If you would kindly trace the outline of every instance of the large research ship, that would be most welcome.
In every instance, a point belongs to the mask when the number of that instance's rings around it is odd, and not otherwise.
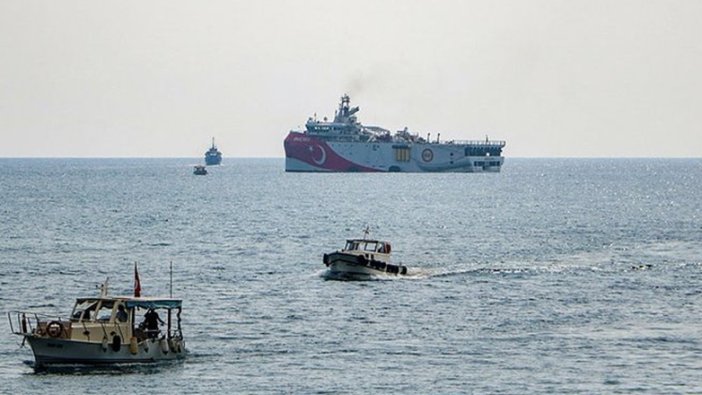
[[[312,117],[307,120],[305,131],[290,131],[284,142],[286,157],[286,171],[291,172],[499,172],[504,160],[502,153],[505,142],[486,139],[474,141],[440,141],[440,133],[433,142],[428,134],[426,139],[416,134],[411,134],[406,128],[393,134],[388,130],[379,127],[362,125],[355,116],[360,107],[350,107],[350,97],[344,94],[332,123],[325,118],[322,122]]]

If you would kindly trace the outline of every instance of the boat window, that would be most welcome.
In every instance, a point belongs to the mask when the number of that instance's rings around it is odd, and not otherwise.
[[[95,318],[95,311],[98,305],[99,301],[93,300],[85,300],[77,302],[72,313],[71,318],[74,321],[78,321],[82,319],[84,321],[89,321]]]
[[[366,242],[364,246],[364,250],[367,251],[375,252],[376,250],[377,243],[375,242]]]
[[[359,248],[359,243],[357,242],[351,241],[347,241],[346,248],[344,249],[352,251],[353,250],[358,250]]]
[[[111,320],[114,303],[113,301],[102,301],[101,305],[100,305],[96,316],[98,321],[107,321]]]

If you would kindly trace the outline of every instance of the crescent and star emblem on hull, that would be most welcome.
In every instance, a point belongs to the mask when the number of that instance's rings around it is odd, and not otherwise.
[[[326,157],[327,157],[325,149],[320,145],[317,145],[321,152],[321,157],[317,160],[313,155],[312,157],[312,161],[318,165],[323,165],[326,161]],[[314,153],[314,147],[310,145],[309,149],[311,154]]]
[[[433,159],[433,155],[434,157],[432,150],[427,148],[428,149],[424,149],[421,155],[422,160],[425,162],[431,162]]]

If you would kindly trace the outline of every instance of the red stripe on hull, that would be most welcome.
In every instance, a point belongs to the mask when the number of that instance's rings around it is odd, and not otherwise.
[[[287,158],[292,158],[304,162],[321,171],[344,172],[377,172],[381,170],[360,165],[350,161],[338,155],[325,141],[297,132],[290,132],[284,142],[284,147]]]

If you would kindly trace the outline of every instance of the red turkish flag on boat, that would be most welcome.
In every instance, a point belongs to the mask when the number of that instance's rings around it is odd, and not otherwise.
[[[134,297],[140,297],[141,292],[141,288],[140,281],[137,268],[137,264],[135,261],[134,274]]]

